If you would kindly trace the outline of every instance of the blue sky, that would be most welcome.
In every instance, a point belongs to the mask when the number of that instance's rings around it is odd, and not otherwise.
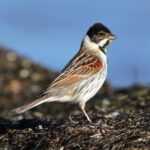
[[[97,0],[93,1],[81,0],[72,1],[66,0],[62,1],[54,0],[27,0],[23,1],[19,0],[0,0],[0,45],[10,48],[32,59],[36,62],[40,63],[47,67],[57,70],[61,70],[64,66],[75,54],[79,49],[81,41],[90,26],[96,22],[100,22],[107,26],[117,37],[117,40],[113,42],[109,49],[108,60],[109,65],[108,78],[111,83],[115,86],[125,86],[130,85],[136,82],[146,84],[150,83],[150,10],[150,1],[146,0],[128,0],[124,1],[116,0]]]

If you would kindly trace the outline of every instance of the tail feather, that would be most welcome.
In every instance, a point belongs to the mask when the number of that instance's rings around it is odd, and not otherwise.
[[[41,98],[39,99],[38,99],[26,105],[24,105],[11,111],[10,114],[13,115],[21,114],[25,112],[30,109],[32,109],[32,108],[37,106],[43,103],[48,101],[48,99],[45,99]]]

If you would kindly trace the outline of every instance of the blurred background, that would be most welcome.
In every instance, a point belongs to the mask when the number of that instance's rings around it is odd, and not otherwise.
[[[111,84],[116,87],[121,87],[136,84],[141,84],[148,85],[150,82],[150,42],[150,1],[146,0],[128,0],[124,1],[116,0],[97,0],[93,1],[81,0],[72,1],[44,0],[28,0],[24,1],[16,0],[11,1],[7,0],[0,0],[0,46],[12,49],[18,53],[29,58],[42,65],[55,71],[60,71],[69,60],[76,54],[79,49],[81,41],[87,31],[88,28],[96,22],[100,22],[107,26],[117,37],[117,38],[109,48],[108,59],[109,66],[108,79]]]
[[[150,114],[150,0],[54,0],[0,0],[0,150],[13,149],[43,149],[81,149],[85,146],[89,149],[103,149],[130,149],[142,149],[150,147]],[[39,98],[48,86],[63,68],[70,59],[78,52],[81,42],[89,28],[96,22],[100,22],[107,26],[117,38],[108,49],[108,76],[107,81],[96,95],[91,100],[86,103],[86,111],[94,124],[89,124],[83,113],[77,104],[63,103],[55,102],[42,104],[22,114],[14,116],[9,115],[10,111],[25,104],[27,104]]]

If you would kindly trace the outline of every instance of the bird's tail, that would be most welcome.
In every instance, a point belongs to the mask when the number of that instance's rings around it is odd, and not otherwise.
[[[48,102],[50,98],[44,99],[45,98],[42,98],[38,99],[26,105],[24,105],[11,111],[10,114],[11,115],[15,115],[23,113],[30,109],[32,109],[32,108],[37,106],[45,102]],[[51,102],[53,101],[52,99]]]

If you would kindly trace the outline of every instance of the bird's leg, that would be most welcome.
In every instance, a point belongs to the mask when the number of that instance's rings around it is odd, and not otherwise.
[[[93,123],[89,117],[85,110],[85,103],[80,103],[79,105],[84,114],[89,122],[92,124],[93,124]]]

